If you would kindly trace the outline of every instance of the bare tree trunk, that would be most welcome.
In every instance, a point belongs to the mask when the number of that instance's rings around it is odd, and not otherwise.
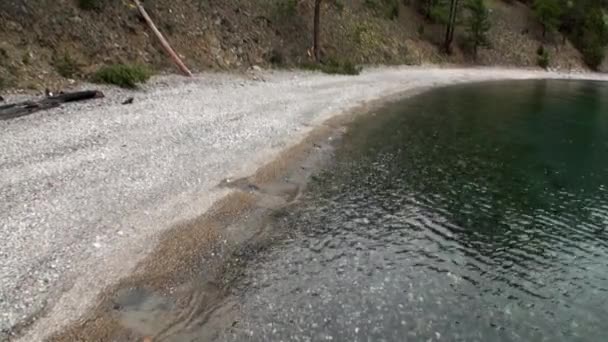
[[[182,72],[186,76],[192,77],[192,74],[190,71],[171,47],[162,34],[157,28],[149,16],[144,8],[141,4],[139,0],[133,0],[139,11],[147,23],[150,28],[156,36],[160,42],[163,48],[167,53]]]
[[[450,5],[450,12],[447,26],[444,44],[444,48],[447,54],[451,54],[451,45],[453,41],[455,26],[457,10],[457,6],[458,0],[451,0]]]
[[[316,62],[320,62],[321,58],[320,49],[320,20],[321,4],[322,0],[315,0],[314,15],[314,22],[313,45],[313,49],[315,60]]]

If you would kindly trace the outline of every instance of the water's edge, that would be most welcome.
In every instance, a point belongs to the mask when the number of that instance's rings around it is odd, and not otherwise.
[[[236,324],[238,318],[237,303],[230,290],[242,278],[244,267],[260,253],[288,235],[273,228],[273,220],[297,201],[312,176],[331,162],[334,151],[350,124],[360,116],[369,114],[389,104],[420,94],[436,87],[421,87],[372,101],[331,118],[313,130],[299,143],[283,152],[274,160],[259,169],[251,176],[235,180],[225,179],[217,187],[232,189],[230,193],[216,202],[207,212],[194,220],[177,225],[163,234],[157,247],[135,270],[133,274],[100,294],[97,303],[89,313],[70,326],[51,337],[51,341],[97,340],[136,340],[148,337],[158,339],[179,335],[193,325],[197,325],[197,337],[206,340],[214,339],[222,332]]]
[[[438,87],[427,87],[415,89],[368,103],[356,109],[331,118],[310,133],[303,141],[283,152],[277,159],[262,167],[254,175],[236,180],[226,180],[217,186],[233,190],[230,194],[216,202],[208,212],[193,221],[182,223],[166,232],[154,252],[139,265],[133,275],[101,294],[95,308],[81,320],[51,338],[55,341],[92,340],[137,340],[148,336],[157,339],[188,337],[188,330],[196,329],[196,338],[213,341],[221,332],[238,325],[238,300],[231,295],[231,288],[241,279],[248,262],[254,259],[260,252],[289,237],[288,232],[281,231],[273,224],[274,218],[281,215],[294,204],[312,176],[332,161],[334,150],[351,123],[362,115],[371,114],[378,108]]]

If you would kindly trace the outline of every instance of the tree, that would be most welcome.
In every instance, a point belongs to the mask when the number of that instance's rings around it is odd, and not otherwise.
[[[468,39],[472,47],[474,56],[476,59],[479,46],[480,47],[488,47],[490,44],[487,34],[491,27],[491,23],[489,19],[489,12],[483,0],[467,0],[465,4],[465,8],[469,13],[469,15],[466,22],[467,28]]]
[[[316,62],[320,62],[321,58],[320,47],[320,24],[321,6],[322,0],[315,0],[314,13],[314,18],[313,47],[314,57]]]
[[[547,32],[552,32],[556,30],[560,23],[560,17],[562,14],[562,7],[559,0],[534,0],[533,6],[534,12],[537,18],[540,22],[543,30],[542,35],[543,39],[546,38]]]
[[[604,12],[608,4],[607,0],[561,0],[562,4],[561,8],[564,9],[560,18],[560,30],[563,35],[567,35],[572,42],[582,54],[587,65],[592,68],[597,68],[603,61],[605,54],[605,48],[608,43],[608,26]]]
[[[458,7],[458,0],[450,0],[450,8],[449,15],[446,26],[446,31],[444,43],[444,47],[445,51],[449,54],[451,53],[451,45],[453,41],[454,36],[454,32],[456,24],[457,15]]]
[[[591,10],[587,13],[581,34],[579,38],[581,47],[582,54],[587,65],[596,70],[605,58],[605,48],[608,43],[608,26],[605,21],[601,8],[596,8],[595,10]]]

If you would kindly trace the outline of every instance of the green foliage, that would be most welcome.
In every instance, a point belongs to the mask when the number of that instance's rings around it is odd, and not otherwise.
[[[417,32],[419,36],[423,36],[425,31],[425,26],[422,24],[420,24],[417,29]]]
[[[537,63],[541,68],[546,69],[547,69],[550,63],[550,59],[549,52],[546,50],[541,46],[537,52]]]
[[[605,45],[596,34],[589,34],[583,38],[581,52],[583,56],[585,62],[589,67],[593,69],[597,69],[602,63],[605,57]]]
[[[537,53],[538,56],[540,56],[544,54],[545,52],[544,46],[542,45],[540,45],[537,49],[536,53]]]
[[[285,63],[285,59],[283,54],[280,50],[276,49],[273,49],[270,54],[269,61],[271,64],[279,66],[284,64]]]
[[[140,83],[144,83],[152,76],[150,70],[144,66],[138,65],[115,64],[115,65],[106,66],[97,71],[92,78],[93,82],[111,84],[126,88],[135,88]]]
[[[420,8],[419,6],[420,11],[426,18],[428,20],[433,23],[447,24],[449,20],[450,5],[449,0],[423,0],[419,2]]]
[[[297,14],[297,0],[277,0],[274,4],[274,15],[280,18],[291,18]]]
[[[562,13],[562,8],[559,0],[534,0],[533,7],[535,15],[540,22],[543,27],[543,38],[547,32],[552,32],[556,30],[560,22],[560,17]]]
[[[582,54],[586,64],[593,69],[597,69],[603,61],[605,56],[605,49],[608,42],[608,28],[607,21],[602,8],[598,6],[596,7],[582,7],[583,10],[575,11],[577,17],[571,18],[573,25],[573,32],[569,35],[574,44]]]
[[[374,11],[379,15],[391,20],[393,20],[399,17],[400,11],[399,4],[399,0],[364,0],[364,6]]]
[[[608,43],[608,34],[607,21],[605,10],[608,3],[604,0],[561,0],[563,10],[560,19],[559,28],[563,35],[567,35],[572,42],[583,55],[585,63],[590,67],[595,69],[602,63],[605,53],[605,48]]]
[[[102,1],[104,0],[78,0],[78,7],[83,10],[89,11],[100,10],[102,7]]]
[[[465,3],[465,9],[468,11],[469,15],[466,21],[466,25],[467,39],[471,45],[475,56],[477,55],[477,51],[479,47],[490,47],[490,42],[487,35],[491,27],[491,23],[489,19],[489,12],[483,0],[467,0]]]
[[[601,9],[597,9],[594,11],[590,11],[586,17],[581,39],[581,51],[588,66],[596,70],[602,62],[605,56],[605,48],[608,43],[608,26]]]
[[[71,57],[68,53],[66,53],[60,57],[55,58],[54,62],[54,66],[57,72],[63,77],[68,78],[72,78],[81,75],[81,70],[80,66],[76,60]]]
[[[319,71],[329,74],[356,75],[359,75],[362,69],[361,67],[356,65],[348,60],[339,60],[331,58],[321,63],[307,63],[302,65],[303,69]]]
[[[338,12],[342,13],[345,7],[343,0],[334,0],[332,3]]]

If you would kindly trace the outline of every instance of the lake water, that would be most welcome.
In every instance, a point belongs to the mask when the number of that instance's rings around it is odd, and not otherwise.
[[[252,265],[243,285],[243,317],[227,340],[296,341],[607,341],[608,333],[608,84],[566,81],[517,81],[475,84],[440,88],[393,105],[357,121],[338,149],[335,164],[315,177],[300,204],[276,223],[293,237],[271,249]]]

